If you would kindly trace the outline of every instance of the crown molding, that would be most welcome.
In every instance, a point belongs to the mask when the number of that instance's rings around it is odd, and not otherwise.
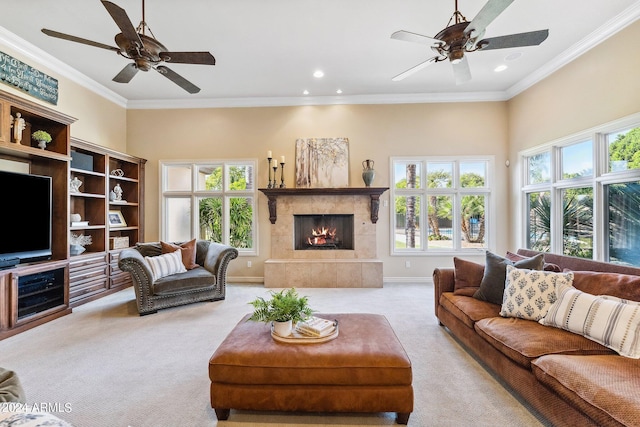
[[[136,101],[129,101],[127,105],[128,109],[178,109],[201,108],[233,108],[266,107],[303,106],[362,104],[396,104],[474,102],[491,102],[507,100],[505,92],[469,92],[467,93],[430,93],[408,94],[386,94],[339,96],[302,97],[257,97],[235,98],[185,99],[146,100]]]
[[[0,43],[7,46],[27,58],[72,81],[77,84],[90,90],[100,96],[124,108],[127,108],[127,99],[114,92],[93,80],[41,49],[12,33],[0,25]]]
[[[512,98],[544,79],[615,34],[633,23],[640,18],[640,2],[637,2],[601,26],[586,37],[582,39],[566,50],[551,61],[505,91],[505,93],[508,99]]]

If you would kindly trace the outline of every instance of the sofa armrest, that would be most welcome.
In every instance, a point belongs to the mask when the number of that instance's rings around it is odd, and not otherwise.
[[[217,283],[219,284],[222,295],[224,295],[226,280],[227,269],[229,262],[238,257],[238,251],[236,248],[226,245],[210,241],[204,261],[203,267],[216,276]]]
[[[454,292],[455,282],[455,270],[452,268],[435,268],[433,272],[435,313],[437,317],[440,297],[442,293],[447,292]]]

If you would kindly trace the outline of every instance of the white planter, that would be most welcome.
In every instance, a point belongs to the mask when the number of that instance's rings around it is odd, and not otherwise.
[[[293,330],[293,324],[292,320],[288,320],[290,321],[282,322],[278,322],[274,321],[273,324],[273,329],[276,334],[282,337],[285,337],[290,336]]]

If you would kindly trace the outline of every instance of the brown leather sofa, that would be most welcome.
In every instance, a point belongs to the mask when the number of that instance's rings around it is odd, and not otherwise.
[[[435,313],[441,324],[481,362],[533,408],[556,426],[640,426],[640,360],[623,357],[608,348],[577,334],[529,320],[501,317],[499,305],[454,293],[456,286],[456,268],[435,268],[433,275],[435,294]],[[545,253],[543,261],[574,271],[573,287],[593,295],[612,295],[629,300],[640,301],[640,269],[560,255]],[[530,257],[539,253],[521,248],[516,255]]]

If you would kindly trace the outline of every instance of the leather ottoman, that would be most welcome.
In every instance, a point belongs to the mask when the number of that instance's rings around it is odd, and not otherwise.
[[[209,361],[209,369],[211,405],[220,421],[229,418],[230,409],[276,411],[317,412],[396,412],[398,424],[406,424],[413,409],[413,395],[411,363],[405,351],[385,317],[377,314],[317,314],[318,317],[339,320],[339,336],[325,343],[302,344],[278,342],[271,337],[269,324],[246,321],[250,315],[245,316],[222,342]]]

